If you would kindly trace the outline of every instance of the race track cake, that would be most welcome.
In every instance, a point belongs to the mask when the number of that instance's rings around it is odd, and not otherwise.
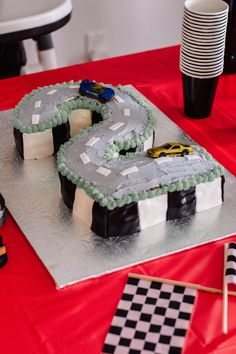
[[[192,147],[176,142],[170,142],[158,148],[152,148],[156,123],[155,114],[147,103],[136,94],[121,86],[103,85],[86,80],[76,83],[72,82],[41,88],[24,97],[15,109],[14,116],[14,133],[17,149],[23,158],[41,158],[57,153],[57,163],[63,202],[98,235],[104,237],[130,235],[163,221],[183,218],[220,205],[223,200],[224,170],[204,149],[196,145]]]

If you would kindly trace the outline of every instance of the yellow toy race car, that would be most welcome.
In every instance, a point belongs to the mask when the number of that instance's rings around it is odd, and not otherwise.
[[[194,150],[192,146],[175,142],[169,142],[160,146],[151,148],[147,150],[147,155],[150,157],[155,158],[167,156],[184,156],[189,154],[193,154]]]

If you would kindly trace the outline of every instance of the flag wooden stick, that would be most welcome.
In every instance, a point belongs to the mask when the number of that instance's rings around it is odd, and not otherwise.
[[[174,280],[150,276],[148,276],[140,274],[129,273],[128,276],[132,278],[159,282],[167,284],[176,285],[191,288],[211,293],[219,294],[223,294],[223,290],[215,288],[203,286],[199,284],[192,283]],[[228,295],[235,296],[236,296],[236,292],[232,291],[228,291]]]
[[[222,330],[224,334],[227,334],[228,330],[228,287],[227,280],[225,275],[227,263],[228,244],[229,243],[225,243],[224,246],[224,264],[223,283],[223,303],[222,322]]]

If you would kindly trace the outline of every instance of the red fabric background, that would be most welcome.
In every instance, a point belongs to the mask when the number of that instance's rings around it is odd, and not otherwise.
[[[56,290],[54,282],[12,218],[8,217],[7,221],[0,231],[7,246],[9,257],[9,263],[0,270],[0,354],[72,354],[76,353],[97,354],[101,352],[104,340],[129,272],[133,272],[197,283],[222,289],[223,257],[223,243],[230,240],[236,241],[233,236],[221,241],[214,242],[137,266],[70,286],[60,291]],[[13,108],[23,95],[40,86],[66,81],[88,78],[103,82],[115,84],[132,84],[145,95],[193,138],[210,152],[229,170],[236,176],[236,157],[235,151],[236,123],[236,75],[223,75],[220,79],[211,117],[201,120],[192,120],[183,115],[181,75],[179,69],[179,46],[74,66],[27,76],[0,81],[0,110]],[[206,353],[229,354],[236,352],[236,298],[229,297],[229,335],[223,335],[221,328],[222,296],[200,292],[186,343],[184,354]]]

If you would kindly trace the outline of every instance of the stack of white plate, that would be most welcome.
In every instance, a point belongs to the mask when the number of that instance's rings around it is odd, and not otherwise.
[[[180,62],[180,68],[183,74],[193,77],[203,79],[212,78],[218,76],[222,73],[224,64],[224,58],[225,42],[228,14],[228,4],[221,0],[187,0],[185,4],[182,28],[182,36]]]

